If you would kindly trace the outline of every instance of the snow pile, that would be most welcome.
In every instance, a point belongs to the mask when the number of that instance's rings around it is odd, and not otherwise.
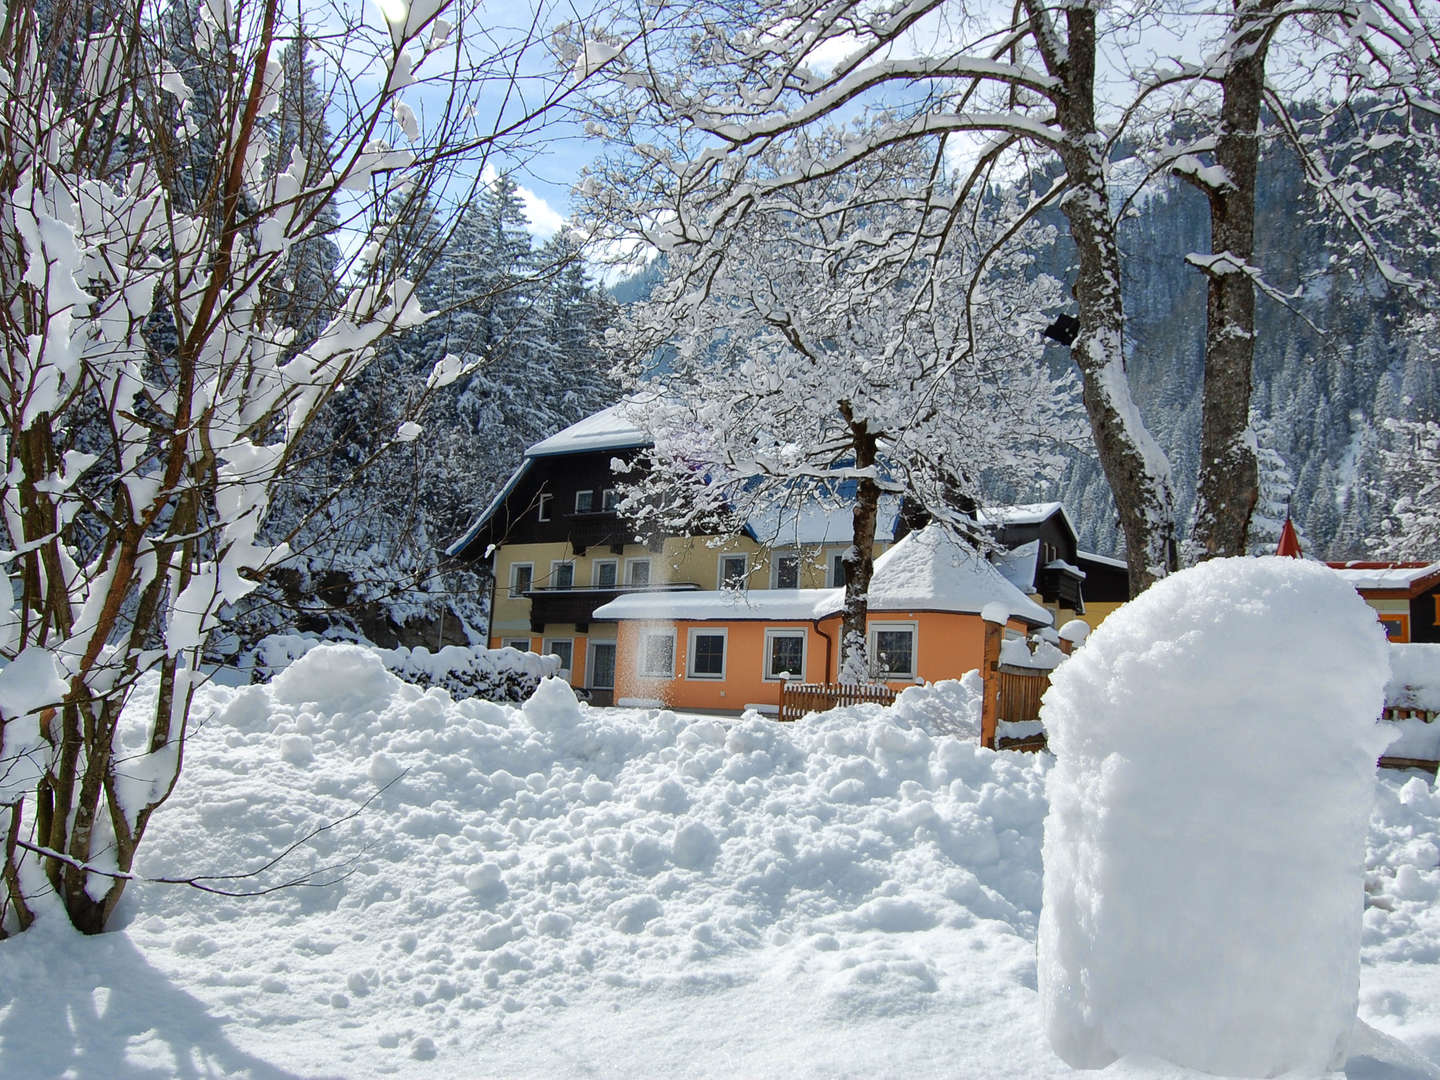
[[[256,866],[308,830],[343,817],[382,785],[389,785],[363,816],[322,833],[297,854],[301,867],[354,866],[327,889],[290,889],[242,902],[136,885],[133,936],[142,943],[174,942],[173,967],[200,966],[238,1025],[260,1025],[278,994],[289,1024],[321,1024],[333,1038],[310,1069],[352,1077],[442,1055],[479,1074],[514,1075],[470,1060],[503,1027],[618,991],[703,995],[735,985],[738,963],[759,950],[776,950],[814,986],[818,1007],[837,1024],[922,1013],[952,979],[937,942],[956,932],[981,933],[989,960],[1017,992],[1033,979],[1032,940],[1039,904],[1044,758],[982,751],[974,742],[930,734],[958,716],[973,730],[979,704],[975,678],[907,690],[892,709],[864,705],[785,725],[752,716],[726,726],[713,719],[585,706],[558,680],[546,680],[521,708],[468,700],[405,684],[368,648],[326,643],[294,662],[270,684],[202,690],[202,723],[180,788],[155,823],[140,856],[149,876]]]
[[[1389,647],[1390,676],[1385,689],[1385,705],[1393,707],[1433,711],[1440,711],[1440,644],[1420,643],[1396,643]]]
[[[1215,560],[1162,581],[1114,614],[1054,677],[1042,714],[1058,763],[1050,776],[1044,847],[1045,899],[1039,935],[1039,981],[1048,1035],[1060,1056],[1076,1067],[1103,1067],[1122,1054],[1149,1055],[1215,1074],[1255,1076],[1324,1071],[1343,1062],[1356,1009],[1361,922],[1361,858],[1375,783],[1374,762],[1389,738],[1376,725],[1387,668],[1386,646],[1371,609],[1326,567],[1294,559]]]
[[[334,884],[236,900],[169,886],[132,885],[117,933],[82,939],[49,907],[35,928],[0,945],[0,1076],[194,1076],[426,1078],[442,1075],[622,1080],[637,1076],[737,1077],[1052,1080],[1075,1074],[1051,1052],[1041,1027],[1034,942],[1040,907],[1040,841],[1048,757],[976,749],[977,677],[905,690],[890,709],[861,705],[790,725],[578,706],[563,683],[547,682],[523,708],[468,701],[402,684],[369,649],[320,646],[272,686],[202,687],[185,774],[140,851],[142,872],[217,872],[258,867],[297,838],[349,814],[381,785],[391,784],[364,813],[317,834],[269,875],[214,884],[252,890],[312,868]],[[1381,775],[1368,855],[1361,1018],[1433,1058],[1440,1050],[1440,801],[1426,778]],[[1348,1075],[1416,1078],[1440,1075],[1386,1035],[1362,1027]],[[1111,1067],[1116,1080],[1199,1077],[1138,1058]],[[1226,874],[1250,904],[1270,883]],[[957,720],[970,728],[964,741],[934,734]],[[124,745],[138,746],[144,731],[125,728]]]
[[[435,686],[446,689],[455,699],[476,697],[494,701],[523,701],[531,695],[544,678],[558,674],[561,662],[557,656],[543,656],[510,648],[490,649],[481,647],[447,646],[433,653],[426,648],[364,649],[382,661],[384,667],[405,681],[424,688]],[[267,635],[257,646],[254,673],[256,679],[276,676],[320,644],[316,638],[290,634]]]

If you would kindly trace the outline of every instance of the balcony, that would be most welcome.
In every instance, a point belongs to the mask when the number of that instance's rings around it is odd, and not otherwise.
[[[530,620],[532,633],[541,634],[546,625],[566,623],[589,624],[596,608],[622,595],[639,592],[695,591],[701,587],[695,582],[668,582],[641,586],[546,588],[533,589],[522,594],[531,601]]]

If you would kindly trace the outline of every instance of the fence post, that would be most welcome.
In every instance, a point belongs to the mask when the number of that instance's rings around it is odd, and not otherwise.
[[[1001,645],[1004,635],[1004,624],[987,620],[984,624],[983,666],[982,671],[983,686],[980,745],[993,750],[996,746],[998,711],[1000,692],[999,663]]]

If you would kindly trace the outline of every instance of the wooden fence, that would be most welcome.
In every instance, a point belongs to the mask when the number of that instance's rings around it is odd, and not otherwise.
[[[810,712],[825,711],[836,707],[865,703],[892,704],[895,698],[895,691],[884,685],[866,684],[817,684],[787,683],[782,686],[779,719],[783,721],[794,721]]]

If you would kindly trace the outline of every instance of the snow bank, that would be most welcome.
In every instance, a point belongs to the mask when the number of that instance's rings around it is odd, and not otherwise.
[[[1039,983],[1048,1035],[1059,1056],[1077,1067],[1102,1067],[1122,1055],[1148,1055],[1212,1073],[1252,1076],[1321,1072],[1342,1062],[1356,1009],[1361,921],[1361,860],[1375,781],[1374,761],[1388,739],[1375,725],[1387,672],[1386,645],[1369,607],[1326,567],[1294,559],[1215,560],[1164,580],[1111,616],[1054,676],[1041,713],[1058,763],[1050,775],[1044,846],[1045,890],[1039,937]]]
[[[391,784],[363,816],[325,832],[298,854],[302,865],[327,866],[357,857],[351,874],[324,890],[292,889],[241,902],[136,886],[134,935],[145,942],[178,939],[176,967],[196,961],[233,987],[283,986],[290,1022],[336,1025],[343,1048],[309,1067],[328,1076],[381,1073],[418,1053],[446,1059],[465,1074],[512,1075],[473,1059],[500,1026],[574,1006],[622,989],[695,995],[724,986],[730,966],[759,949],[779,948],[818,985],[825,1009],[850,1021],[923,1013],[953,979],[929,935],[983,925],[989,944],[1033,975],[1031,942],[1040,898],[1039,853],[1045,761],[1035,756],[991,753],[976,746],[977,678],[906,689],[893,707],[857,706],[785,725],[753,716],[731,724],[665,712],[590,708],[555,678],[519,707],[451,697],[397,680],[373,650],[334,644],[315,647],[267,685],[202,690],[200,727],[179,790],[153,824],[140,858],[149,876],[258,865],[304,831],[342,817],[383,784]],[[239,1025],[266,1007],[263,992],[235,1015]],[[958,725],[965,740],[938,734]]]

